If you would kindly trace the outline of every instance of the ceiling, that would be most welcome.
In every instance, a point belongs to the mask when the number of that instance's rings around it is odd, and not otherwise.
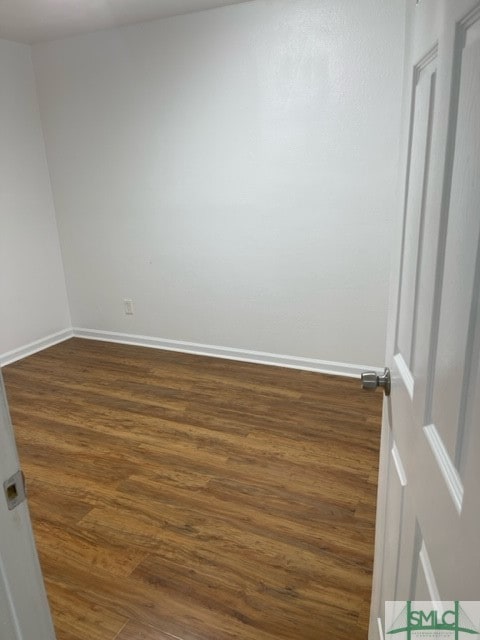
[[[135,23],[244,2],[248,0],[0,0],[0,38],[18,41],[30,44],[96,30]]]

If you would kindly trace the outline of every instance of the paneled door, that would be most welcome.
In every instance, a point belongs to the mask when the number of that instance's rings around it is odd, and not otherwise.
[[[22,497],[22,480],[18,473],[19,463],[2,378],[0,373],[0,549],[0,640],[56,640],[52,623],[33,537],[27,503]]]
[[[392,275],[392,291],[386,364],[392,372],[392,394],[384,400],[373,590],[369,639],[376,640],[389,632],[384,626],[385,600],[480,600],[480,249],[480,0],[408,0],[404,104],[404,121],[399,223]]]

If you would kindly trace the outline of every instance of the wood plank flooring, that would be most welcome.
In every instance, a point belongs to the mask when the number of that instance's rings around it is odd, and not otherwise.
[[[77,339],[72,339],[3,369],[22,466],[26,475],[34,530],[59,640],[366,640],[372,568],[377,470],[379,446],[381,395],[361,392],[358,381],[300,371]]]

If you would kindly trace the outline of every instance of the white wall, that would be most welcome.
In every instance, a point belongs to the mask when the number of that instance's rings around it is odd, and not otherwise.
[[[257,0],[250,3],[56,41],[32,48],[74,326],[360,364],[381,365],[384,357],[391,216],[396,207],[394,198],[401,95],[404,11],[403,0]],[[134,299],[135,316],[124,316],[122,298]]]
[[[50,183],[36,94],[30,50],[28,46],[0,40],[0,363],[4,362],[7,353],[21,349],[27,344],[68,328],[70,320]]]

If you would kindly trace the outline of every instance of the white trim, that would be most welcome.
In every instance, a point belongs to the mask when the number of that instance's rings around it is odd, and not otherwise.
[[[411,372],[408,367],[401,353],[397,353],[394,357],[394,360],[397,367],[399,373],[406,388],[411,400],[413,400],[414,390],[414,379]]]
[[[167,350],[267,365],[284,367],[356,378],[365,370],[372,370],[380,375],[384,370],[378,367],[365,366],[301,357],[290,356],[250,350],[159,338],[140,335],[80,328],[76,327],[72,329],[66,329],[0,355],[0,368],[73,337]]]
[[[377,621],[379,636],[380,640],[384,640],[384,636],[383,632],[382,621],[380,617],[379,618],[378,616]]]
[[[401,486],[404,487],[407,485],[407,480],[406,475],[403,464],[401,460],[399,451],[396,443],[394,443],[391,452],[392,456]]]
[[[68,339],[74,335],[73,330],[69,328],[50,335],[13,350],[0,354],[0,367],[2,367],[24,358]]]
[[[426,437],[441,471],[453,500],[458,513],[461,514],[464,493],[463,484],[458,472],[454,465],[434,424],[431,424],[423,428]]]
[[[370,369],[380,374],[384,370],[377,367],[371,367],[299,357],[280,355],[271,353],[182,341],[139,335],[79,328],[74,326],[73,335],[80,338],[155,348],[160,349],[194,354],[261,364],[271,365],[337,375],[352,377],[359,377],[362,371]]]
[[[423,539],[419,555],[425,578],[430,596],[431,601],[436,604],[440,603],[441,600],[435,577],[432,566],[425,544]]]

